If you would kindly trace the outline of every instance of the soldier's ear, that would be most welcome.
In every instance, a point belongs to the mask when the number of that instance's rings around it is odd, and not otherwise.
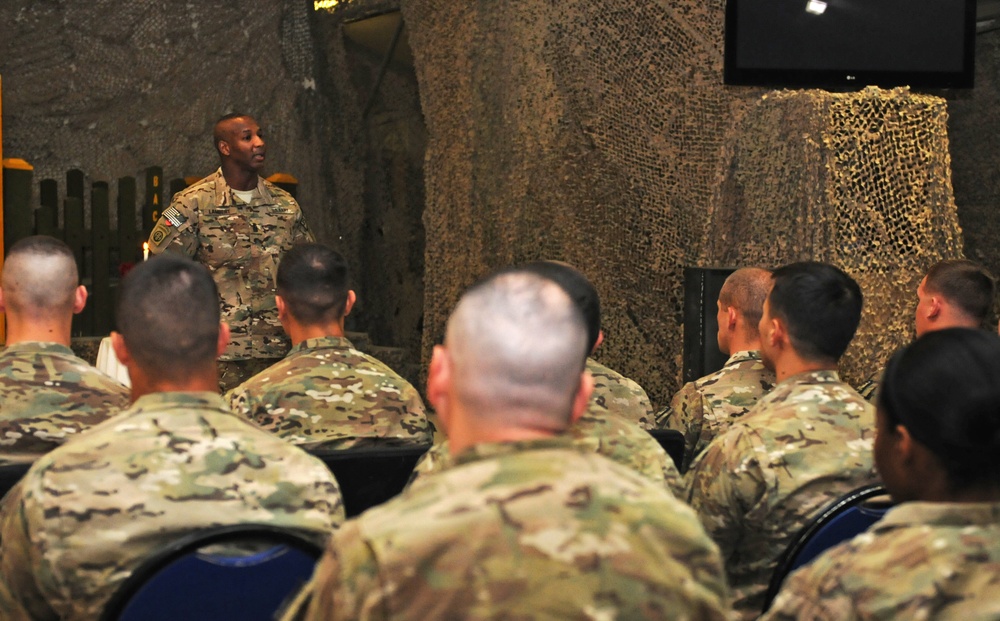
[[[940,297],[935,295],[931,295],[930,302],[928,305],[927,318],[937,318],[940,314],[942,310],[942,302]]]
[[[73,314],[79,314],[84,310],[88,296],[88,291],[84,285],[80,285],[75,289],[74,295]]]
[[[6,307],[2,288],[0,288],[0,313],[5,313],[6,311]],[[998,326],[998,332],[1000,332],[1000,326]]]
[[[343,314],[342,316],[345,317],[349,315],[356,301],[356,293],[352,290],[348,290],[347,297]]]
[[[220,154],[228,157],[231,153],[231,148],[227,141],[223,140],[217,141],[217,148]]]
[[[731,306],[727,306],[727,318],[729,329],[731,330],[735,328],[739,314],[737,310]]]
[[[587,410],[589,403],[595,384],[594,378],[588,370],[584,369],[582,373],[579,388],[573,400],[570,421],[571,424],[579,420]]]
[[[451,422],[449,406],[450,406],[451,368],[451,362],[446,349],[443,345],[438,345],[434,347],[428,371],[427,388],[427,400],[433,407],[447,434]]]
[[[123,338],[120,332],[112,331],[110,335],[112,349],[119,362],[126,367],[131,363],[131,357]]]
[[[223,355],[230,340],[230,328],[226,322],[220,322],[217,349],[217,357]]]
[[[283,297],[279,295],[275,295],[275,299],[276,307],[278,314],[278,318],[280,322],[284,324],[287,319],[287,305]]]

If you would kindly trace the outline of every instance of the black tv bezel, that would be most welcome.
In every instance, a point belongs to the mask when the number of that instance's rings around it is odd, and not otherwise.
[[[840,90],[852,90],[874,85],[887,88],[902,86],[930,89],[955,88],[973,88],[975,68],[976,7],[976,0],[965,0],[965,29],[962,71],[949,72],[915,71],[859,71],[848,68],[838,69],[819,69],[741,68],[736,65],[736,43],[738,35],[736,27],[738,0],[726,0],[723,83],[727,85],[742,86],[762,86],[796,88],[824,88]]]

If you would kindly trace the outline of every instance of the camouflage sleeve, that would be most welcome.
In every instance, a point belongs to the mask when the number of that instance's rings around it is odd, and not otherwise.
[[[35,573],[41,564],[41,559],[37,558],[38,548],[32,541],[22,499],[23,482],[18,484],[7,493],[0,508],[0,617],[6,621],[59,619],[59,615],[50,607],[37,582]]]
[[[442,442],[433,444],[421,457],[416,464],[408,482],[407,487],[411,486],[417,479],[445,469],[447,469],[450,458],[448,443],[446,439]]]
[[[191,257],[195,255],[197,248],[196,220],[197,216],[194,210],[175,200],[163,212],[150,234],[148,241],[150,252],[155,255],[168,250]]]
[[[714,440],[703,453],[695,459],[687,476],[686,498],[697,513],[705,529],[721,550],[724,561],[729,562],[745,533],[743,524],[746,514],[760,499],[766,490],[766,481],[755,456],[756,452],[743,428],[736,428]]]
[[[363,537],[357,522],[353,521],[345,524],[331,539],[309,585],[307,619],[330,621],[363,619],[368,620],[391,619],[390,611],[386,610],[382,599],[377,560]]]
[[[253,420],[253,400],[249,392],[240,385],[228,391],[224,397],[229,404],[232,411],[239,416],[248,420]]]
[[[301,208],[299,208],[298,214],[295,222],[293,226],[292,237],[292,244],[311,243],[316,241],[315,237],[308,226]]]
[[[854,598],[842,590],[831,592],[830,585],[824,585],[824,581],[812,571],[812,567],[808,565],[788,576],[768,612],[761,617],[761,621],[794,621],[800,619],[806,619],[820,621],[850,621],[861,618],[855,613]]]
[[[703,396],[696,388],[694,382],[688,382],[673,397],[670,408],[673,413],[666,419],[664,428],[671,429],[681,432],[684,436],[684,457],[681,470],[685,472],[689,469],[695,453],[702,430],[704,419],[704,401]]]

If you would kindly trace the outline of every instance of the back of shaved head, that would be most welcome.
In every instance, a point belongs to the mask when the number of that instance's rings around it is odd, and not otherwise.
[[[754,267],[749,267],[736,270],[725,281],[719,293],[719,302],[724,306],[730,306],[736,309],[744,319],[748,336],[758,338],[758,326],[763,314],[763,305],[772,286],[772,274],[770,270]]]
[[[49,236],[40,235],[22,239],[11,247],[4,263],[0,285],[3,289],[4,301],[8,311],[40,318],[47,318],[72,313],[75,291],[79,285],[77,265],[71,250],[64,242]]]
[[[457,395],[473,414],[481,418],[498,417],[502,423],[533,425],[562,429],[569,424],[574,396],[578,390],[588,348],[587,330],[582,314],[564,290],[556,283],[535,273],[515,270],[501,272],[475,285],[464,294],[448,322],[445,344],[452,363],[452,379]]]

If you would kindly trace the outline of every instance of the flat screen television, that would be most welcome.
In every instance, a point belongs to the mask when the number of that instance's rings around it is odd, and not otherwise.
[[[726,13],[724,80],[726,84],[849,89],[873,85],[885,87],[910,86],[917,88],[969,88],[973,86],[976,0],[727,0]]]

